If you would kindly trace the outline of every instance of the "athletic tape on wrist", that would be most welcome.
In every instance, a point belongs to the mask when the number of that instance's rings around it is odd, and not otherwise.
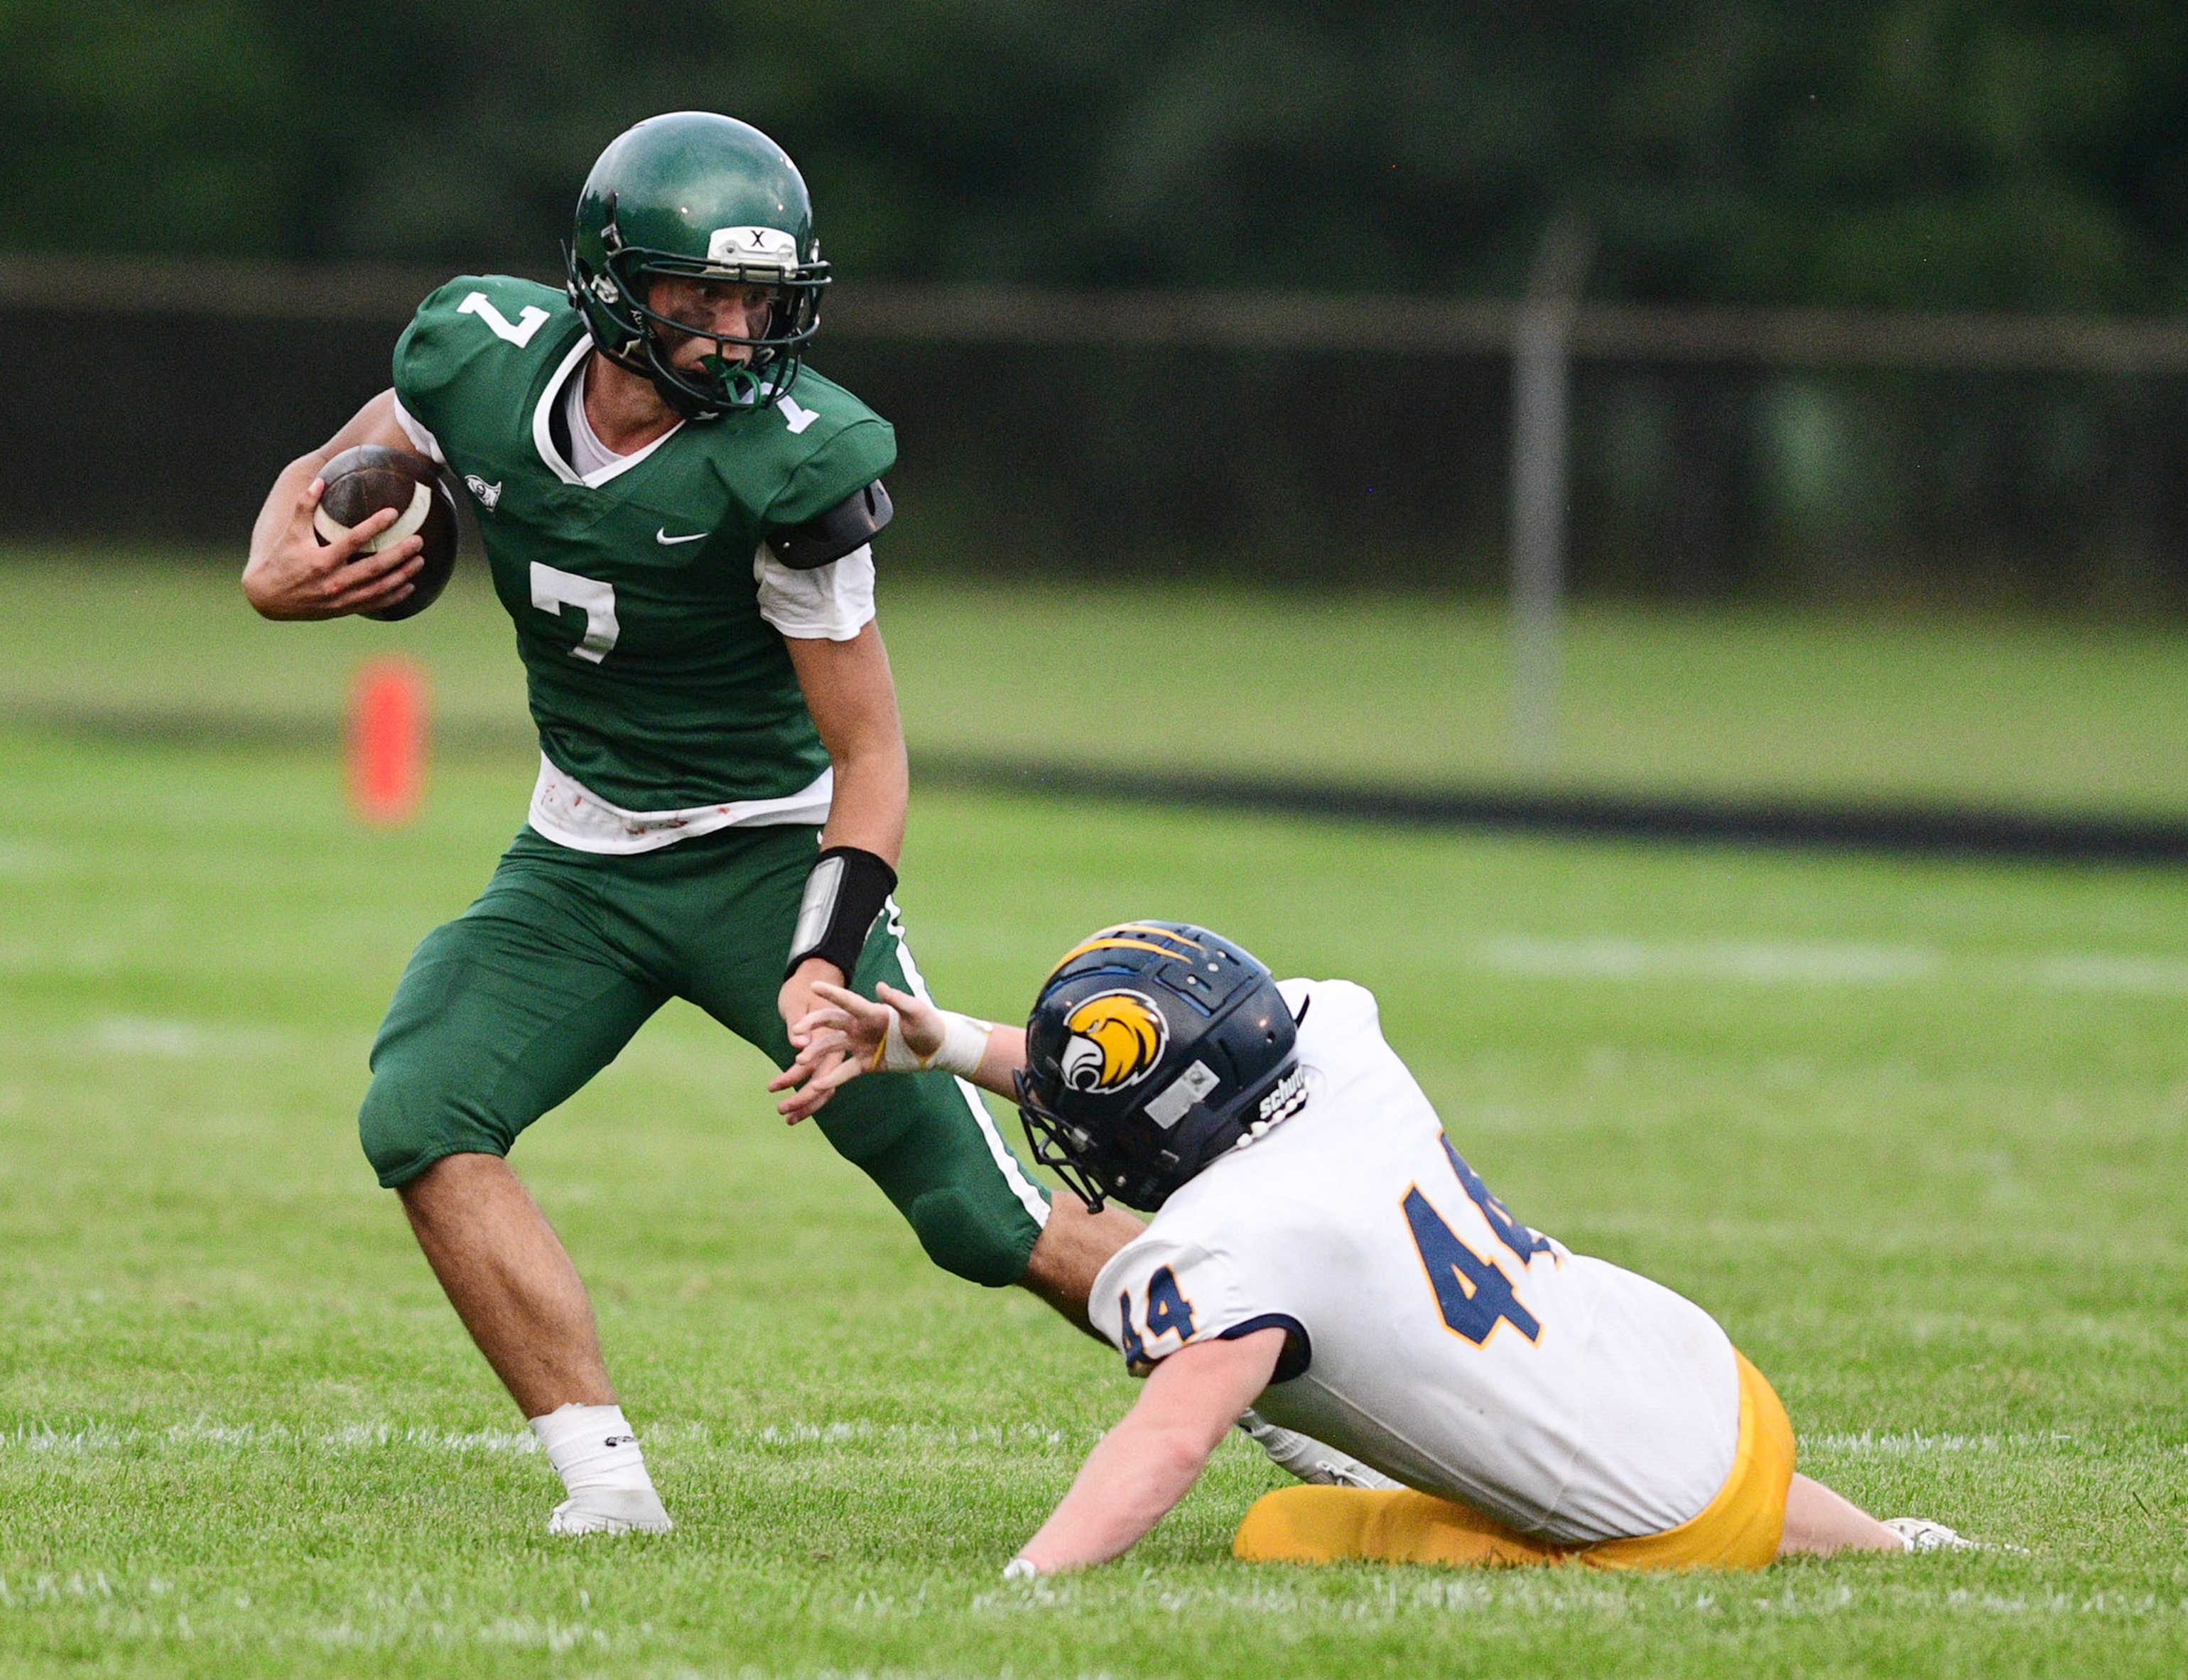
[[[832,847],[822,851],[809,875],[785,972],[786,978],[804,961],[817,957],[836,965],[849,983],[873,924],[882,913],[899,880],[894,869],[878,855],[855,847]]]
[[[933,1054],[923,1057],[911,1046],[903,1035],[901,1015],[892,1007],[885,1032],[871,1064],[872,1070],[889,1073],[939,1071],[971,1079],[984,1058],[992,1023],[949,1011],[939,1011],[945,1027],[943,1040]]]

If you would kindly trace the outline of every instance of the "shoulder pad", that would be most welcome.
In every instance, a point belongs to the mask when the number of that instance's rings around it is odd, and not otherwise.
[[[426,296],[419,305],[411,324],[413,330],[457,333],[467,342],[475,338],[482,343],[526,347],[552,319],[572,313],[565,294],[533,282],[504,275],[459,275]]]
[[[793,570],[811,570],[832,562],[866,544],[893,518],[893,503],[881,481],[877,479],[806,522],[770,532],[765,544],[781,564]]]
[[[573,313],[563,296],[536,284],[505,276],[459,276],[426,297],[398,340],[393,354],[392,382],[406,406],[437,431],[437,420],[420,409],[474,366],[492,368],[501,376],[528,380],[536,358],[550,344],[559,342],[557,323]],[[530,348],[532,358],[510,362],[509,352]]]

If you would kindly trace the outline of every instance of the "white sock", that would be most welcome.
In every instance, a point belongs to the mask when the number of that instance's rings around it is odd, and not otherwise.
[[[1305,1484],[1396,1491],[1405,1485],[1314,1439],[1266,1421],[1250,1407],[1238,1419],[1238,1427],[1260,1446],[1272,1461]]]
[[[584,1406],[568,1402],[550,1413],[530,1419],[530,1425],[572,1497],[593,1490],[652,1490],[639,1443],[619,1405]]]

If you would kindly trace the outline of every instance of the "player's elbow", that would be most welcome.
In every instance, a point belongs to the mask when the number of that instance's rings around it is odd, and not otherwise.
[[[908,753],[902,733],[893,719],[859,730],[840,733],[829,745],[831,759],[839,776],[850,776],[875,782],[908,782]]]
[[[1203,1471],[1214,1446],[1203,1430],[1180,1425],[1153,1431],[1143,1445],[1142,1462],[1148,1468],[1151,1480],[1164,1491],[1164,1509],[1185,1493]]]

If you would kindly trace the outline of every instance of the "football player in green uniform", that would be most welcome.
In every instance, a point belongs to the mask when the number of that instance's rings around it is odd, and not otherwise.
[[[849,392],[801,364],[825,285],[805,185],[787,156],[757,130],[719,115],[683,112],[641,122],[607,148],[582,191],[563,293],[510,277],[459,278],[426,299],[395,349],[393,386],[276,480],[255,528],[244,590],[266,617],[312,620],[386,607],[409,594],[420,541],[362,550],[392,519],[383,513],[324,544],[313,528],[324,462],[360,443],[410,448],[444,464],[474,497],[496,593],[515,621],[543,757],[529,817],[477,903],[419,946],[373,1049],[361,1138],[471,1335],[539,1432],[570,1494],[550,1525],[561,1533],[668,1526],[606,1374],[587,1295],[563,1248],[503,1158],[522,1130],[585,1084],[669,996],[686,996],[783,1064],[816,979],[919,988],[892,895],[908,799],[905,758],[888,659],[873,618],[871,540],[891,513],[880,479],[895,459],[892,428]],[[818,1121],[832,1145],[874,1178],[939,1266],[984,1284],[1023,1283],[1081,1325],[1092,1273],[1136,1226],[1060,1196],[1052,1208],[968,1089],[939,1074],[846,1091]]]
[[[519,1132],[601,1069],[668,997],[686,997],[786,1066],[817,982],[922,989],[892,895],[907,804],[907,766],[889,668],[873,614],[871,540],[891,516],[881,477],[895,459],[892,429],[849,392],[801,364],[825,285],[805,185],[787,155],[749,126],[710,113],[680,113],[643,121],[608,146],[582,189],[562,292],[509,277],[460,277],[426,299],[395,348],[393,386],[276,480],[255,527],[244,591],[267,617],[310,620],[381,609],[405,598],[419,565],[417,537],[364,552],[394,514],[315,534],[321,469],[335,453],[363,443],[414,449],[446,465],[474,498],[496,593],[515,622],[542,755],[529,816],[478,901],[418,947],[373,1048],[361,1139],[466,1327],[537,1432],[568,1494],[549,1524],[561,1534],[669,1527],[606,1373],[588,1298],[568,1255],[504,1159]],[[1035,1185],[967,1084],[942,1071],[849,1086],[817,1118],[830,1143],[876,1181],[939,1266],[984,1285],[1023,1284],[1085,1329],[1093,1276],[1139,1225]],[[1334,1453],[1268,1430],[1262,1445],[1311,1474]]]

